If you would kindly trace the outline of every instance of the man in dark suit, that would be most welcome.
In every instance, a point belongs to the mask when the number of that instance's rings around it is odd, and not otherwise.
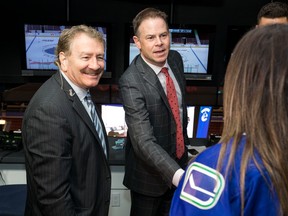
[[[87,93],[90,88],[97,85],[104,71],[104,53],[105,41],[101,33],[90,27],[80,25],[62,31],[56,50],[57,59],[55,63],[59,66],[59,71],[46,81],[35,94],[31,100],[24,115],[22,129],[23,141],[26,163],[28,194],[26,204],[25,215],[68,216],[76,215],[83,216],[108,215],[111,189],[111,173],[107,159],[108,155],[108,142],[102,119],[98,120],[102,125],[106,146],[101,146],[101,141],[93,123],[88,107],[85,102]]]
[[[186,145],[190,144],[187,135],[187,111],[185,99],[185,79],[183,71],[183,62],[179,53],[170,49],[170,40],[169,29],[167,21],[167,15],[163,12],[153,8],[147,8],[137,14],[133,21],[134,35],[133,39],[140,52],[135,58],[119,80],[120,91],[125,112],[125,117],[128,128],[128,133],[126,147],[126,158],[124,182],[123,183],[131,192],[131,216],[151,216],[168,215],[171,201],[174,191],[177,186],[186,166],[188,157]],[[185,145],[180,157],[176,157],[176,131],[177,125],[168,100],[173,95],[166,95],[168,89],[166,86],[166,77],[164,73],[160,72],[163,67],[168,68],[168,72],[174,83],[176,90],[180,114],[182,139]]]

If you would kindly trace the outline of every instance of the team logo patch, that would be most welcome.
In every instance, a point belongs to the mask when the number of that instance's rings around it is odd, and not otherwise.
[[[180,196],[181,199],[201,209],[210,209],[216,205],[222,193],[225,186],[225,181],[221,173],[216,170],[197,162],[193,162],[188,168],[185,177]]]

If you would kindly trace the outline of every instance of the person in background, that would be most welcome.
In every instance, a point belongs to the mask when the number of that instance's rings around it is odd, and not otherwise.
[[[134,33],[133,39],[140,52],[134,59],[120,78],[119,83],[119,87],[125,112],[125,118],[128,128],[126,147],[126,153],[125,173],[123,183],[131,192],[131,216],[153,216],[168,215],[173,194],[184,171],[183,168],[187,167],[188,155],[186,145],[189,145],[189,140],[187,134],[187,108],[185,100],[185,90],[186,86],[184,74],[183,62],[179,53],[170,49],[170,36],[166,13],[154,8],[146,8],[137,14],[133,21]],[[178,118],[180,124],[177,124],[168,100],[172,98],[172,93],[166,93],[170,90],[166,87],[166,76],[167,70],[164,72],[160,72],[163,67],[168,68],[168,72],[174,83],[177,94],[175,104],[180,106],[173,111],[179,111]],[[177,135],[181,141],[177,143],[181,145],[183,149],[176,147],[176,139]],[[177,134],[177,126],[179,130]]]
[[[23,144],[25,154],[27,177],[27,197],[25,215],[50,216],[60,215],[64,216],[81,215],[85,216],[108,215],[111,189],[111,173],[107,158],[109,153],[107,136],[103,136],[107,146],[102,146],[99,136],[92,121],[88,108],[86,96],[90,89],[98,84],[104,70],[104,55],[105,41],[102,34],[91,27],[84,25],[78,25],[62,31],[55,51],[57,58],[55,62],[60,69],[40,87],[31,100],[24,115],[22,127]],[[101,119],[100,120],[103,131],[105,128]]]
[[[218,215],[242,215],[246,216],[265,215],[273,215],[277,216],[288,215],[288,166],[287,162],[288,154],[287,138],[288,124],[288,63],[288,25],[276,24],[253,29],[246,33],[236,46],[229,62],[225,76],[224,89],[224,124],[222,136],[219,143],[203,151],[189,164],[173,198],[170,215],[175,216],[195,215],[199,216]]]
[[[256,27],[270,24],[274,24],[278,23],[287,24],[288,22],[288,4],[283,2],[270,2],[266,4],[259,10],[259,11],[257,15],[257,23]]]

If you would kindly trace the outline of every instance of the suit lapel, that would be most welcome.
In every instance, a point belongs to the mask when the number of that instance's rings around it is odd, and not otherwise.
[[[140,55],[134,60],[136,60],[136,65],[137,69],[142,73],[143,79],[147,81],[159,94],[170,111],[172,113],[167,97],[159,80],[155,73],[146,63],[141,57]],[[177,66],[177,63],[173,57],[173,53],[170,52],[167,60],[170,67],[179,85],[182,96],[182,101],[183,107],[186,107],[185,99],[185,93],[186,89],[184,88],[186,85],[183,80],[183,78],[181,75],[181,70],[180,72]],[[183,117],[184,119],[186,115],[186,111],[184,108],[183,113]]]
[[[137,61],[136,62],[136,66],[141,73],[143,77],[143,79],[147,81],[156,91],[160,95],[167,107],[170,107],[169,104],[167,97],[161,84],[159,80],[159,79],[155,73],[146,63],[139,54]]]
[[[175,63],[175,59],[173,59],[173,57],[169,55],[168,58],[168,63],[178,83],[181,91],[182,92],[182,96],[183,94],[184,96],[183,91],[185,91],[185,89],[183,89],[183,86],[185,86],[183,82],[183,80],[180,73],[181,73]]]
[[[65,93],[67,98],[71,101],[72,105],[72,106],[78,115],[80,119],[82,119],[94,135],[98,140],[100,143],[100,140],[97,133],[96,132],[95,127],[90,117],[82,103],[72,88],[63,76],[62,78],[59,72],[54,75],[54,76],[58,83]]]

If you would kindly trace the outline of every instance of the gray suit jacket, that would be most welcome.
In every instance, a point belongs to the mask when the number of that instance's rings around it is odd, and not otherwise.
[[[176,162],[176,124],[165,93],[161,84],[154,71],[145,63],[139,54],[133,61],[121,77],[119,81],[119,86],[125,111],[126,121],[128,128],[128,134],[126,146],[126,155],[125,174],[123,184],[130,189],[136,192],[150,196],[158,196],[164,194],[167,189],[172,186],[172,179],[174,174],[180,167],[185,168],[187,161],[187,148],[181,162]],[[187,136],[187,109],[185,101],[185,90],[186,86],[183,71],[183,64],[181,56],[178,52],[171,50],[168,57],[168,63],[172,70],[179,84],[182,93],[183,115],[183,130],[185,145],[189,145],[189,140]]]
[[[27,184],[28,190],[25,215],[68,216],[77,215],[86,216],[103,215],[108,215],[110,198],[111,182],[111,172],[93,123],[77,95],[69,92],[70,86],[63,77],[61,81],[59,71],[46,81],[35,94],[28,105],[23,121],[22,130],[23,142],[26,162],[27,180]],[[107,136],[106,143],[108,144]]]

